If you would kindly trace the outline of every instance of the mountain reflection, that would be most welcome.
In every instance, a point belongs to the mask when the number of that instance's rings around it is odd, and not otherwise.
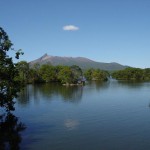
[[[83,89],[85,87],[81,86],[63,86],[59,84],[55,83],[57,84],[43,84],[29,85],[22,91],[17,99],[19,104],[24,107],[29,104],[32,99],[36,104],[37,102],[41,100],[50,100],[48,101],[55,100],[56,95],[57,97],[61,96],[65,103],[66,102],[70,102],[77,103],[81,101],[82,97]]]
[[[0,150],[8,150],[6,149],[15,150],[19,150],[20,148],[19,149],[19,144],[20,144],[22,140],[20,132],[26,129],[25,125],[21,122],[19,122],[19,119],[14,115],[10,113],[6,114],[0,115]]]

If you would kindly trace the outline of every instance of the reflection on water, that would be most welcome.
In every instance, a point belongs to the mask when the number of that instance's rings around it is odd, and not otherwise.
[[[143,84],[145,87],[145,83],[144,82],[130,81],[118,81],[118,84],[122,86],[126,86],[130,88],[138,88],[142,87]]]
[[[19,119],[14,115],[10,113],[7,114],[4,114],[0,116],[0,150],[8,150],[6,149],[14,150],[18,150],[20,149],[19,146],[22,140],[21,134],[19,133],[26,129],[26,126],[21,122],[19,122]]]
[[[25,86],[23,90],[21,90],[20,94],[19,92],[19,97],[16,99],[18,99],[18,103],[22,105],[23,106],[24,106],[28,105],[30,97],[29,93],[30,95],[30,88],[26,87]]]
[[[51,99],[54,95],[58,95],[61,96],[63,101],[77,103],[82,99],[83,86],[60,86],[62,85],[55,83],[57,84],[51,83],[53,84],[43,84],[33,85],[29,85],[22,90],[18,99],[17,98],[19,104],[23,106],[27,105],[31,102],[29,100],[33,98],[36,102],[40,101],[40,99],[42,99],[53,100]]]
[[[95,81],[92,81],[88,82],[88,85],[91,87],[95,88],[97,91],[108,88],[109,84],[109,82]]]

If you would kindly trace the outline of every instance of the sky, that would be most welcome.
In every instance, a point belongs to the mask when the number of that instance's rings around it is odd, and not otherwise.
[[[115,62],[133,67],[150,68],[150,0],[0,0],[0,25],[7,33],[15,49],[22,49],[24,53],[20,60],[32,61],[40,57],[46,53],[53,56],[87,57],[88,58],[100,62]],[[8,53],[12,57],[14,52]]]

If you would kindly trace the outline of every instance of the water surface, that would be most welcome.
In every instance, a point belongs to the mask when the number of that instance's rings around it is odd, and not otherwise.
[[[34,150],[40,150],[44,148],[46,150],[118,150],[142,150],[149,149],[150,145],[149,138],[150,140],[150,110],[149,106],[150,100],[150,83],[143,83],[110,81],[105,83],[95,82],[88,83],[84,86],[67,87],[56,84],[48,84],[28,85],[17,100],[15,115],[19,117],[22,122],[26,124],[26,130],[21,133],[22,138],[21,149]]]

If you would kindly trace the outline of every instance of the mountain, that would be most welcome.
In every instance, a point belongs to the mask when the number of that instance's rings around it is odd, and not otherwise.
[[[112,63],[106,63],[98,62],[91,60],[87,58],[81,57],[63,57],[55,56],[51,56],[47,54],[44,54],[43,56],[37,59],[30,62],[29,63],[29,64],[32,68],[32,66],[37,63],[41,65],[44,64],[50,64],[55,66],[58,65],[69,66],[76,65],[82,68],[83,69],[87,69],[92,68],[106,70],[110,71],[119,70],[125,69],[128,66],[124,66],[120,64],[114,62]]]

